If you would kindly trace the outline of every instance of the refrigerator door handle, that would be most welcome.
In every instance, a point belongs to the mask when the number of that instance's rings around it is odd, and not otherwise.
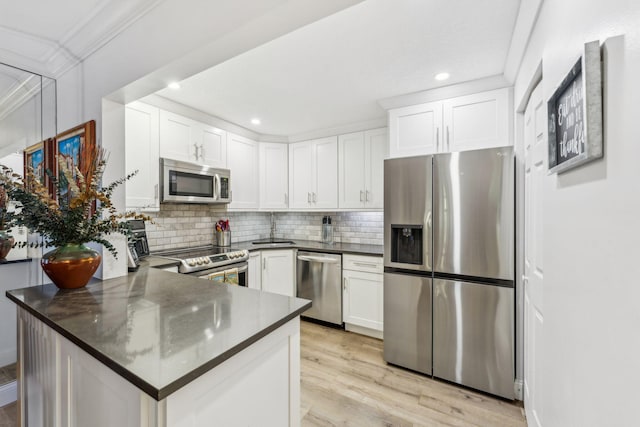
[[[449,152],[450,150],[450,139],[449,126],[447,126],[446,131],[447,149]]]
[[[439,151],[439,127],[436,127],[436,148],[437,150],[435,151]]]

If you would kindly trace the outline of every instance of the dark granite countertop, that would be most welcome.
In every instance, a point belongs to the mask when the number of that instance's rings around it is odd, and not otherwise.
[[[79,290],[62,291],[53,285],[36,286],[7,292],[7,297],[93,356],[127,380],[157,400],[161,400],[297,316],[311,306],[311,301],[225,284],[220,285],[185,275],[179,275],[152,268],[142,268],[137,272],[121,277],[92,283]]]
[[[352,254],[375,256],[383,256],[383,245],[372,245],[349,243],[339,243],[327,244],[320,242],[303,240],[291,239],[295,244],[254,244],[250,241],[232,243],[231,248],[239,250],[246,249],[250,251],[274,249],[291,249],[306,250],[327,253]]]
[[[179,261],[169,259],[150,255],[146,256],[139,261],[140,265],[140,268],[148,267],[155,268],[166,268],[180,265],[179,264]]]

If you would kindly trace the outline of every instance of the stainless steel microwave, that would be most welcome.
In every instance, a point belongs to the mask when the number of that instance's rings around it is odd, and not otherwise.
[[[226,169],[213,168],[208,166],[164,158],[160,158],[160,203],[197,203],[206,204],[231,203],[230,179],[230,171]]]

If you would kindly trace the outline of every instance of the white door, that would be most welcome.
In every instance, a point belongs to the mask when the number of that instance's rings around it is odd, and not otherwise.
[[[196,126],[196,130],[198,134],[196,140],[200,142],[198,153],[198,163],[214,167],[223,168],[227,168],[227,133],[223,130],[205,124],[197,123]]]
[[[193,121],[189,119],[173,113],[160,110],[160,153],[162,157],[178,160],[196,162],[196,149],[199,148],[193,139],[192,130]]]
[[[366,131],[365,135],[366,148],[365,155],[365,181],[366,185],[365,192],[365,200],[367,208],[373,208],[382,209],[384,202],[383,187],[384,189],[384,179],[383,175],[384,165],[384,160],[387,156],[388,140],[388,128],[382,128]]]
[[[343,298],[343,322],[372,329],[379,331],[383,331],[383,275],[373,273],[357,271],[343,270],[344,287]]]
[[[510,121],[508,112],[510,89],[505,88],[449,99],[443,102],[443,114],[444,128],[443,151],[452,152],[487,148],[511,145],[509,137],[509,125]]]
[[[365,193],[366,189],[365,178],[365,132],[356,132],[351,134],[340,135],[338,139],[339,149],[339,192],[339,208],[362,208],[365,203]]]
[[[260,143],[259,153],[260,169],[260,209],[286,209],[288,205],[288,145],[280,143]]]
[[[251,209],[258,208],[259,202],[258,163],[258,143],[247,138],[229,133],[227,150],[228,154],[228,159],[227,163],[231,174],[231,191],[232,201],[228,208],[235,209]]]
[[[395,109],[389,111],[390,149],[390,158],[430,154],[441,151],[442,134],[441,130],[442,124],[442,102],[434,102]]]
[[[292,297],[295,296],[295,283],[294,254],[294,250],[269,250],[261,252],[262,264],[262,290],[268,292],[276,293]]]
[[[315,140],[315,152],[314,174],[312,188],[312,208],[334,209],[338,207],[338,149],[337,136]]]
[[[290,177],[289,182],[289,208],[311,208],[311,191],[312,184],[311,179],[312,175],[313,155],[313,144],[310,140],[306,142],[295,143],[289,145],[289,173]]]
[[[150,105],[138,102],[134,102],[127,105],[125,109],[125,148],[126,174],[139,171],[131,180],[126,183],[126,209],[148,209],[152,210],[159,209],[159,195],[158,191],[159,173],[159,109]]]
[[[546,105],[542,98],[542,86],[540,83],[532,94],[525,112],[525,136],[524,140],[525,158],[525,203],[524,212],[525,218],[524,237],[525,241],[524,258],[524,275],[523,279],[524,289],[524,402],[528,425],[533,426],[542,426],[542,401],[541,396],[542,386],[541,382],[542,374],[543,300],[543,202],[542,198],[546,169],[547,138],[546,133]]]

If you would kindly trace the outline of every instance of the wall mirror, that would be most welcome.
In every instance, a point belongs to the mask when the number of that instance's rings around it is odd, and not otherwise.
[[[56,80],[0,63],[0,164],[10,167],[18,174],[23,174],[24,166],[24,151],[47,138],[53,137],[57,134],[56,93]],[[7,257],[8,262],[0,265],[0,322],[3,326],[0,330],[0,392],[15,380],[16,344],[16,315],[15,304],[9,302],[5,295],[6,290],[18,288],[42,283],[42,274],[40,269],[34,267],[38,262],[18,262],[29,257],[27,248],[13,248]],[[11,230],[17,240],[26,240],[26,230]]]

